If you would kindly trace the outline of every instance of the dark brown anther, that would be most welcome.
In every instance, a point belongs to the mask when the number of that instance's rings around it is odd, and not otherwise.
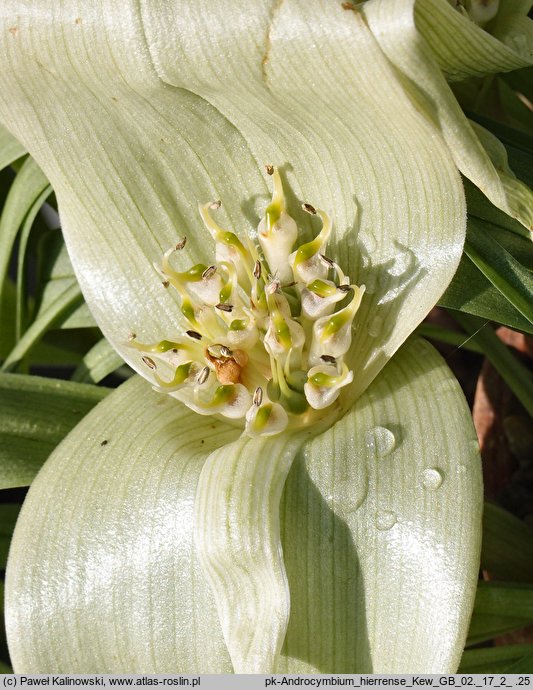
[[[167,289],[170,285],[170,282],[168,280],[164,280],[163,282],[162,280],[162,286]]]
[[[312,205],[307,203],[303,203],[302,206],[302,210],[311,215],[316,215],[317,211],[316,210]]]
[[[336,289],[344,293],[347,293],[352,289],[350,285],[342,284],[344,285],[338,285]]]
[[[181,250],[185,247],[187,240],[186,236],[184,236],[181,240],[181,241],[176,244],[175,248],[177,251]]]
[[[128,341],[130,341],[130,342],[136,339],[137,338],[137,334],[134,332],[130,332],[128,336]]]
[[[261,276],[262,271],[261,264],[258,260],[256,260],[253,271],[253,275],[255,279],[259,280]]]
[[[258,408],[261,404],[263,399],[263,391],[261,387],[257,387],[254,392],[253,399],[253,404],[257,406]]]
[[[216,305],[215,304],[215,308],[225,312],[232,312],[233,308],[234,308],[233,305],[228,304],[224,303],[220,303]]]
[[[336,358],[330,355],[321,355],[321,360],[327,363],[336,364]]]
[[[333,260],[326,256],[322,254],[320,254],[320,258],[328,267],[333,268],[335,267],[335,264]]]
[[[216,201],[211,202],[209,206],[210,209],[215,210],[219,209],[221,206],[221,202],[220,200],[216,200]]]
[[[188,336],[196,340],[201,340],[202,338],[201,334],[193,330],[187,330],[186,333]]]
[[[142,359],[143,363],[151,369],[154,370],[157,368],[155,363],[154,360],[147,356],[143,356]]]
[[[215,265],[211,265],[203,271],[202,276],[203,279],[207,279],[209,278],[216,272],[217,268]]]
[[[273,175],[274,171],[274,166],[270,164],[266,164],[268,165],[265,165],[265,169],[268,175]]]

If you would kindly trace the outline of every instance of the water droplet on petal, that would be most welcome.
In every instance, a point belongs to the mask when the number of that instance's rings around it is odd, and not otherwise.
[[[380,426],[376,426],[367,433],[367,447],[381,457],[386,456],[391,453],[395,446],[396,441],[393,432],[385,427]]]
[[[377,529],[381,531],[385,531],[389,530],[396,524],[397,520],[397,516],[395,512],[386,510],[376,512],[376,525]]]
[[[431,490],[435,490],[439,488],[443,481],[443,475],[438,469],[434,468],[428,468],[423,471],[422,478],[422,483],[424,487]]]
[[[383,319],[379,316],[375,316],[369,323],[367,330],[370,337],[377,337],[380,333],[382,329],[383,325]]]

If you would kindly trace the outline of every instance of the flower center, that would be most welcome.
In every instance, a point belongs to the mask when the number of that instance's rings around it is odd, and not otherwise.
[[[144,365],[152,370],[157,390],[169,393],[200,414],[218,414],[243,421],[246,433],[251,436],[278,434],[288,426],[296,427],[311,423],[336,401],[342,388],[354,379],[343,359],[351,344],[352,322],[361,302],[365,287],[352,285],[339,266],[325,254],[332,224],[326,213],[304,203],[303,210],[320,218],[323,227],[315,239],[292,250],[298,235],[297,225],[287,211],[280,175],[276,167],[266,166],[274,182],[273,196],[258,227],[258,247],[248,237],[243,243],[233,232],[221,229],[210,213],[220,207],[220,201],[199,206],[201,218],[215,241],[216,262],[211,265],[196,264],[184,272],[176,272],[169,263],[172,253],[184,249],[186,238],[164,254],[159,270],[165,286],[178,290],[185,325],[183,335],[148,345],[138,342],[135,335],[130,335],[130,345],[140,351]]]

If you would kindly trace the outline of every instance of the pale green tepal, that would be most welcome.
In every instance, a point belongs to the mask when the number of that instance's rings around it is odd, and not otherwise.
[[[514,203],[518,184],[500,176],[456,104],[444,78],[447,65],[468,75],[528,65],[524,52],[487,33],[444,1],[371,0],[358,10],[316,0],[253,3],[44,1],[32,6],[6,0],[1,29],[0,119],[36,158],[56,190],[66,242],[86,300],[108,340],[149,383],[169,384],[197,412],[136,376],[99,404],[55,451],[31,487],[16,530],[7,573],[6,613],[10,648],[16,672],[450,672],[456,670],[466,635],[476,583],[480,542],[481,484],[477,447],[466,403],[448,368],[428,344],[406,340],[446,288],[460,260],[467,216],[458,166],[496,205],[526,222],[532,202],[520,186],[520,209]],[[211,255],[216,227],[211,212],[233,248],[250,252],[243,265]],[[342,299],[327,306],[343,317],[309,323],[307,311],[341,287]],[[265,164],[278,166],[284,185],[283,209],[268,208],[270,179]],[[332,221],[325,261],[298,248],[322,243],[324,229],[311,208]],[[222,417],[232,399],[237,385],[245,403],[230,420]],[[295,279],[313,256],[322,274]],[[342,332],[345,343],[335,352],[324,349],[326,339]],[[196,350],[197,335],[207,338],[206,324],[218,341]],[[262,317],[253,314],[254,290],[264,295]],[[504,33],[513,14],[502,1],[500,29]],[[243,311],[234,329],[223,304]],[[202,206],[203,225],[196,205],[222,200],[219,210]],[[440,18],[434,26],[424,13],[431,4]],[[250,359],[258,364],[257,376],[243,373]],[[249,325],[252,340],[232,344]],[[451,34],[461,48],[451,56],[447,51]],[[423,37],[429,30],[437,57],[433,57]],[[167,339],[178,352],[161,359]],[[287,232],[268,242],[279,221]],[[313,424],[299,425],[300,414],[309,414]],[[217,415],[197,414],[213,403]],[[186,246],[165,256],[186,235]],[[419,55],[431,56],[420,74]],[[250,353],[262,341],[264,354]],[[192,265],[194,281],[183,276]]]

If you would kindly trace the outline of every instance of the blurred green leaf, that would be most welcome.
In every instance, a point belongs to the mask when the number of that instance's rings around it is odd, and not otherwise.
[[[478,585],[472,618],[467,640],[467,645],[473,645],[493,638],[507,632],[525,627],[533,622],[533,585],[513,583],[487,582],[480,582]]]
[[[465,331],[482,349],[484,353],[530,415],[533,417],[533,377],[530,371],[518,360],[498,337],[489,325],[476,317],[459,312],[454,312],[453,317],[462,327]]]
[[[105,397],[109,391],[101,387],[71,382],[17,374],[0,374],[0,489],[28,485],[50,453],[66,435],[85,415],[94,405]]]
[[[531,619],[527,618],[518,618],[510,616],[487,614],[478,613],[474,611],[471,621],[466,644],[467,647],[479,644],[510,632],[522,629],[531,623]]]
[[[60,230],[53,230],[42,236],[38,249],[38,261],[36,303],[37,319],[44,312],[68,289],[74,285],[78,284]],[[95,322],[84,301],[80,300],[76,308],[62,315],[54,326],[67,329],[95,327]]]
[[[471,340],[465,339],[464,334],[432,323],[424,322],[417,329],[416,333],[419,335],[429,339],[457,346],[459,348],[474,352],[480,354],[483,352],[479,345]]]
[[[514,674],[521,673],[533,673],[533,646],[528,653],[509,666],[506,667],[505,672]]]
[[[491,576],[503,580],[533,583],[533,531],[525,523],[501,508],[489,503],[485,503],[483,522],[483,536],[481,558],[481,567],[489,572]]]
[[[8,194],[0,219],[0,297],[1,297],[15,240],[21,227],[36,201],[48,186],[48,181],[33,159],[28,157],[17,174]]]
[[[15,335],[17,340],[21,337],[23,329],[28,299],[26,295],[25,274],[25,269],[27,262],[27,250],[30,233],[36,217],[44,202],[52,192],[51,186],[47,186],[37,198],[28,212],[21,229],[18,249],[17,266],[17,273],[16,277],[17,283]]]
[[[487,648],[468,650],[464,652],[458,671],[460,673],[492,673],[509,672],[509,664],[521,659],[525,655],[533,651],[533,645],[523,644],[521,645],[505,645]]]
[[[485,276],[518,311],[533,325],[533,276],[500,244],[496,241],[482,224],[470,218],[469,225],[469,231],[465,245],[465,251],[470,259]],[[531,254],[533,257],[533,247],[531,247]]]
[[[15,504],[0,504],[0,569],[5,569],[9,547],[12,535],[21,505]]]
[[[480,582],[478,586],[474,607],[474,611],[482,614],[508,616],[527,619],[533,621],[533,585],[521,583],[507,583],[490,581],[492,582]]]
[[[75,309],[79,307],[83,300],[78,284],[74,282],[63,289],[46,307],[37,317],[9,354],[2,367],[3,371],[13,371],[17,366],[36,344],[45,332],[72,313]]]

